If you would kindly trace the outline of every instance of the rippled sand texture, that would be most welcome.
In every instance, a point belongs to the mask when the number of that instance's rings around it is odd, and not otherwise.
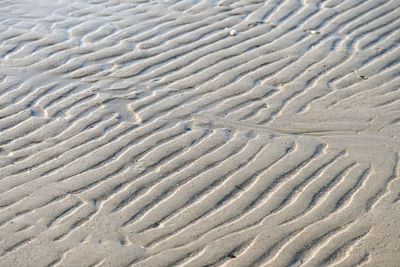
[[[178,0],[152,1],[127,0],[109,1],[65,0],[53,1],[3,0],[0,6],[0,266],[221,266],[355,266],[396,266],[400,261],[400,195],[399,162],[400,140],[400,0],[295,1]]]

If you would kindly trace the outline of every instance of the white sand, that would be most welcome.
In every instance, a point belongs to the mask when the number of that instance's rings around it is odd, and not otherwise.
[[[141,1],[137,0],[64,0],[52,1],[0,0],[0,266],[212,266],[216,265],[233,266],[400,266],[400,181],[399,177],[400,125],[400,1],[358,0],[288,0],[284,1],[188,0]]]

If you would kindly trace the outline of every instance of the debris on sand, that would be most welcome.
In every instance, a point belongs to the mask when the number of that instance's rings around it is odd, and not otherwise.
[[[317,35],[321,33],[320,31],[312,30],[307,30],[305,31],[312,35]]]
[[[238,35],[238,32],[235,30],[231,30],[229,34],[230,36],[234,36]]]

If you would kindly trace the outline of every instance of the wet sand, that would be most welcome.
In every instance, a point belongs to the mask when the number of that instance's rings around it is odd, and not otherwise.
[[[0,266],[368,266],[396,266],[400,260],[400,181],[399,176],[400,126],[400,2],[371,0],[316,1],[219,1],[215,0],[115,1],[52,1],[4,0],[0,5]]]

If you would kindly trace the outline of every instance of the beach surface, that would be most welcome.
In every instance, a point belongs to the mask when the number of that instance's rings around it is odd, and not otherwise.
[[[400,258],[400,0],[284,0],[158,0],[56,0],[2,0],[0,4],[0,266],[362,266],[399,266]]]

